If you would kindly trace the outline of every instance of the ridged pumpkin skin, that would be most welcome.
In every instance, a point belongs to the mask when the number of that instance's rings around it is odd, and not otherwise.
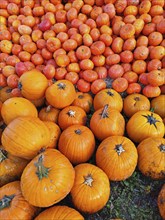
[[[125,127],[125,122],[124,118],[118,110],[112,109],[107,105],[105,105],[105,107],[95,111],[91,118],[90,123],[90,128],[98,140],[102,140],[110,136],[119,135],[124,135]]]
[[[26,116],[27,117],[19,117],[15,119],[11,122],[8,125],[3,131],[1,141],[2,139],[2,145],[4,146],[5,150],[14,155],[23,158],[27,159],[31,159],[36,156],[41,149],[46,147],[49,142],[50,138],[50,134],[48,129],[44,123],[39,118]]]
[[[47,220],[45,219],[52,220],[84,220],[84,217],[76,210],[67,206],[54,206],[52,207],[47,209],[40,213],[34,220]]]
[[[141,172],[145,175],[150,177],[153,179],[165,179],[165,139],[163,138],[152,138],[152,137],[144,140],[139,144],[137,148],[138,152],[138,167]]]
[[[31,205],[26,201],[22,195],[20,185],[20,181],[15,181],[7,184],[0,188],[0,220],[10,220],[14,219],[21,220],[32,220],[38,210],[38,208]]]
[[[27,116],[38,117],[38,112],[35,106],[28,100],[24,98],[20,97],[13,97],[8,99],[3,103],[1,111],[2,117],[5,123],[6,124],[8,125],[12,120],[20,116]]]
[[[102,90],[96,94],[93,101],[94,109],[97,110],[104,107],[104,106],[108,104],[111,109],[115,109],[119,111],[120,113],[122,110],[123,106],[123,102],[121,97],[119,93],[112,89],[104,89]]]
[[[30,162],[25,168],[22,174],[21,179],[21,187],[22,193],[26,200],[31,204],[35,206],[42,207],[48,207],[60,201],[67,196],[71,189],[73,185],[75,176],[75,172],[73,167],[68,159],[56,149],[47,149],[46,151],[38,155],[32,160]]]
[[[123,110],[126,116],[129,117],[130,117],[137,112],[141,110],[148,110],[146,111],[150,110],[150,103],[149,99],[145,96],[141,94],[131,94],[127,96],[123,101]]]
[[[39,118],[43,121],[51,121],[55,123],[57,123],[60,110],[53,107],[49,105],[48,106],[41,109],[39,113]]]
[[[72,125],[62,132],[62,133],[59,140],[58,147],[58,148],[62,154],[63,153],[73,164],[77,164],[81,163],[86,162],[89,160],[93,153],[95,148],[95,140],[94,136],[92,132],[88,127],[80,125]]]
[[[158,114],[162,119],[165,118],[165,94],[164,96],[163,94],[159,96],[154,98],[153,100],[152,98],[151,104],[151,108],[153,108],[154,112]]]
[[[76,95],[76,97],[72,104],[74,106],[78,106],[82,108],[87,113],[89,113],[93,104],[93,99],[91,95],[89,93],[77,92]]]
[[[131,176],[135,169],[137,164],[138,157],[137,150],[133,142],[127,138],[123,136],[111,136],[102,141],[98,148],[96,152],[96,163],[98,167],[99,167],[106,173],[110,180],[115,181],[119,181],[124,180]]]
[[[158,114],[148,111],[138,111],[140,112],[136,112],[128,121],[126,128],[128,136],[131,140],[138,143],[145,139],[149,137],[163,137],[165,133],[164,124],[161,118]]]
[[[22,95],[26,98],[30,100],[34,100],[39,99],[43,97],[44,97],[45,92],[48,86],[48,81],[44,74],[42,74],[39,70],[35,69],[32,69],[32,70],[25,72],[20,76],[19,80],[18,87],[21,91]]]
[[[80,164],[75,167],[75,181],[73,186],[71,190],[71,195],[74,206],[79,210],[86,213],[94,213],[98,211],[103,208],[106,204],[110,196],[110,185],[109,180],[107,176],[101,169],[94,165],[86,163],[82,164]]]
[[[85,111],[80,107],[76,106],[68,106],[66,107],[60,111],[58,119],[58,124],[62,130],[63,130],[72,125],[77,125],[75,124],[81,125],[85,125],[87,120],[87,116]]]
[[[71,105],[71,104],[74,100],[76,96],[76,92],[74,87],[72,83],[70,81],[66,80],[59,80],[55,82],[55,83],[48,87],[45,94],[47,102],[51,105],[56,108],[61,109],[67,106]]]
[[[158,200],[157,201],[160,214],[161,215],[163,220],[165,219],[165,184],[164,184],[161,189],[158,196]]]

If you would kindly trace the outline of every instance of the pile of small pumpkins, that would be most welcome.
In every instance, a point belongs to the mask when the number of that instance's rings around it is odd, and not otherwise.
[[[136,167],[145,175],[153,179],[165,179],[165,141],[164,137],[165,129],[164,125],[165,111],[164,107],[165,99],[165,95],[161,95],[151,100],[141,94],[132,94],[123,99],[120,94],[111,88],[103,89],[94,96],[89,93],[84,93],[77,91],[72,83],[67,80],[58,80],[53,84],[48,86],[48,81],[44,75],[38,70],[34,69],[23,73],[19,80],[19,85],[21,89],[22,97],[14,97],[0,96],[1,120],[0,172],[0,220],[9,219],[32,219],[39,220],[46,219],[84,219],[83,213],[95,213],[105,206],[110,197],[110,182],[124,180],[130,177],[133,173]],[[165,183],[158,197],[158,204],[160,213],[163,219],[165,218]],[[69,194],[70,194],[75,209],[57,204]]]

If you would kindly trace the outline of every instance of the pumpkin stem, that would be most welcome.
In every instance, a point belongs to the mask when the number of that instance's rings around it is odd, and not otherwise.
[[[144,116],[146,119],[147,117],[147,124],[148,122],[151,126],[153,124],[157,130],[156,122],[160,122],[160,121],[153,117],[153,113],[150,114],[152,115],[141,115]]]
[[[58,89],[63,89],[64,90],[66,86],[65,84],[61,82],[62,83],[58,83],[58,85],[57,83]]]
[[[41,180],[45,177],[46,179],[48,177],[49,169],[50,168],[45,167],[43,164],[43,155],[40,155],[37,163],[35,163],[35,165],[37,168],[37,169],[36,173],[39,179],[40,180]]]
[[[4,195],[4,196],[0,201],[0,211],[4,209],[5,208],[9,207],[10,205],[10,203],[15,196],[14,194],[12,195],[8,196],[10,195]]]
[[[20,81],[18,84],[18,89],[21,90],[22,89],[22,85]]]
[[[123,152],[125,152],[124,148],[123,148],[122,144],[117,144],[115,147],[115,149],[118,155],[119,155]]]
[[[68,116],[73,117],[75,117],[75,114],[76,112],[72,110],[70,110],[67,112]]]
[[[51,105],[48,105],[45,110],[46,113],[50,112],[52,107]]]
[[[110,96],[114,96],[114,94],[109,90],[108,89],[107,94]]]
[[[106,104],[103,109],[102,113],[101,114],[101,118],[108,118],[108,112],[107,111],[109,106],[110,105]]]
[[[149,110],[152,112],[154,112],[155,109],[153,107]]]
[[[85,97],[83,95],[79,95],[78,97],[79,99],[83,99]]]
[[[159,147],[161,152],[165,153],[165,144],[161,144]]]
[[[84,176],[84,181],[85,179],[84,184],[86,184],[88,186],[92,187],[93,178],[92,178],[91,174],[86,175],[88,176]]]
[[[135,97],[134,100],[136,101],[140,101],[140,98],[139,97]]]
[[[7,159],[7,153],[8,155],[7,151],[1,148],[0,149],[0,163],[5,160]]]
[[[75,129],[75,133],[79,135],[81,134],[81,130],[79,129],[77,129],[76,131]]]

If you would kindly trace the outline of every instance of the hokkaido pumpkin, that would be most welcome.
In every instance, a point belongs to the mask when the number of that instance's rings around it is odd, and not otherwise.
[[[23,158],[27,159],[31,159],[42,149],[40,148],[45,148],[48,144],[50,140],[50,134],[48,129],[44,123],[39,118],[35,117],[26,116],[22,116],[17,118],[10,122],[6,128],[4,130],[2,134],[2,145],[4,146],[5,150],[14,155]]]
[[[71,195],[74,206],[79,210],[86,213],[94,213],[98,211],[103,208],[106,204],[110,196],[110,185],[109,180],[106,174],[101,169],[94,165],[86,163],[82,163],[84,164],[80,164],[75,167],[75,179],[74,184],[71,190]]]
[[[155,113],[157,113],[162,119],[165,118],[165,94],[164,96],[163,94],[159,96],[152,99],[151,102],[151,107]]]
[[[48,105],[47,107],[42,108],[39,112],[39,118],[43,121],[51,121],[55,123],[57,123],[60,110],[51,106],[52,105]]]
[[[11,91],[13,90],[9,87],[7,85],[6,87],[0,88],[0,100],[2,103],[8,99],[12,97]]]
[[[158,114],[148,111],[138,111],[129,119],[127,124],[126,127],[127,133],[130,139],[133,141],[138,143],[145,139],[149,137],[163,137],[164,135],[165,130],[164,128],[164,124],[161,118]]]
[[[95,140],[94,136],[92,132],[88,127],[80,125],[72,125],[63,131],[60,137],[58,145],[58,148],[60,151],[62,153],[69,159],[71,163],[76,164],[86,162],[89,160],[93,153],[95,148]]]
[[[27,160],[14,156],[7,152],[3,147],[4,146],[0,146],[0,187],[12,181],[17,180],[19,179],[24,169],[28,162]]]
[[[10,220],[14,219],[21,220],[28,220],[33,219],[38,211],[38,208],[31,205],[25,199],[22,195],[20,185],[20,181],[13,181],[15,182],[11,182],[5,185],[0,188],[0,220]]]
[[[46,151],[41,153],[31,160],[29,164],[25,168],[22,174],[21,179],[21,187],[22,193],[25,199],[31,204],[35,206],[42,207],[48,207],[62,200],[70,191],[74,183],[75,173],[74,169],[68,159],[56,149],[47,149]]]
[[[36,117],[38,116],[38,112],[35,106],[28,100],[24,98],[20,97],[13,97],[8,99],[3,103],[1,111],[2,117],[5,123],[8,125],[11,121],[19,116],[29,116]]]
[[[85,111],[80,107],[76,106],[68,106],[66,107],[60,111],[58,119],[58,124],[62,130],[63,130],[72,125],[77,125],[75,124],[81,125],[85,125],[87,120],[87,116]]]
[[[96,163],[98,167],[99,167],[106,173],[110,180],[115,181],[119,181],[124,180],[131,176],[136,168],[138,156],[136,148],[133,142],[127,138],[123,136],[112,136],[103,140],[99,146],[96,152]]]
[[[84,217],[76,210],[67,206],[63,206],[57,205],[59,206],[54,206],[45,210],[38,215],[34,220],[47,220],[45,219],[52,220],[84,220]]]
[[[160,214],[162,216],[163,220],[165,219],[165,184],[164,184],[161,189],[158,196],[158,200],[157,201]]]
[[[151,137],[146,139],[141,142],[140,143],[137,148],[138,152],[138,167],[141,172],[145,175],[150,177],[153,179],[165,179],[165,138]]]
[[[110,109],[112,108],[108,105],[105,105],[104,108],[98,109],[100,110],[95,111],[91,118],[90,123],[90,128],[98,140],[102,140],[108,137],[108,136],[121,135],[121,136],[124,135],[125,126],[125,122],[124,118],[119,111],[115,109]]]
[[[72,105],[75,106],[81,107],[86,113],[89,113],[93,104],[93,99],[91,95],[89,93],[77,92],[76,95],[76,97],[73,102]]]
[[[55,82],[55,83],[48,87],[45,94],[47,102],[51,105],[56,108],[61,109],[67,106],[71,105],[71,104],[74,100],[76,96],[76,92],[74,87],[72,83],[70,81],[66,80],[59,80]]]
[[[45,92],[48,86],[48,81],[44,74],[42,74],[39,70],[35,69],[32,69],[32,70],[25,72],[20,76],[18,84],[18,88],[20,89],[23,96],[28,99],[33,100],[39,99],[43,97],[44,97]]]
[[[103,107],[108,104],[111,109],[115,109],[119,111],[120,113],[122,110],[123,106],[123,102],[121,97],[119,93],[112,89],[104,89],[102,90],[96,94],[93,101],[94,109],[97,110]]]

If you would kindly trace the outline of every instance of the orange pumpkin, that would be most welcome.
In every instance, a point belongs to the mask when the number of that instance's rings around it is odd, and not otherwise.
[[[24,169],[28,162],[27,160],[23,159],[20,158],[12,155],[6,151],[3,147],[4,146],[0,146],[0,187],[10,182],[19,179]]]
[[[66,80],[59,80],[47,88],[46,93],[45,92],[47,102],[51,105],[56,108],[61,109],[65,107],[70,105],[74,100],[76,96],[76,92],[74,87],[72,83],[70,81]]]
[[[36,117],[38,116],[38,112],[35,106],[28,100],[24,98],[20,97],[13,97],[8,99],[3,103],[1,111],[2,117],[4,121],[7,125],[14,119],[20,116],[29,116]]]
[[[161,118],[158,114],[148,111],[137,111],[128,121],[128,122],[126,126],[127,133],[130,139],[133,141],[138,143],[145,139],[149,137],[163,137],[164,135],[165,130],[164,128],[164,124]]]
[[[161,95],[157,97],[152,99],[151,102],[151,108],[153,108],[153,111],[159,115],[162,119],[165,118],[165,95],[161,94],[163,95]]]
[[[48,86],[48,81],[44,74],[42,74],[39,70],[35,69],[32,69],[32,70],[25,72],[20,76],[18,84],[18,88],[20,89],[23,96],[28,99],[33,100],[39,99],[43,97],[44,97],[45,92]]]
[[[102,141],[98,148],[96,152],[96,163],[98,167],[99,167],[106,173],[110,180],[115,181],[119,181],[124,180],[131,176],[135,169],[136,168],[138,156],[136,148],[133,142],[127,138],[123,136],[111,136]]]
[[[125,122],[124,118],[119,111],[115,109],[111,109],[111,107],[107,105],[105,105],[104,108],[98,109],[100,110],[95,111],[91,118],[90,123],[90,128],[98,140],[102,140],[108,137],[108,136],[121,135],[121,136],[124,135],[125,126]]]
[[[93,153],[95,148],[95,140],[94,136],[92,132],[88,127],[80,125],[72,125],[62,132],[62,133],[59,140],[58,147],[58,148],[60,151],[62,153],[69,159],[71,163],[76,164],[86,162],[89,160]]]
[[[135,113],[141,110],[150,110],[150,102],[148,98],[141,94],[138,94],[134,93],[136,94],[131,94],[126,97],[123,101],[123,110],[126,116],[129,117],[130,117]]]
[[[9,87],[7,86],[0,89],[0,100],[2,103],[8,99],[12,97],[11,91],[13,90]]]
[[[45,148],[48,144],[50,140],[50,134],[48,129],[44,123],[39,118],[35,117],[25,116],[27,117],[23,116],[15,119],[11,122],[9,124],[4,130],[2,134],[2,145],[4,146],[5,150],[14,155],[23,158],[27,159],[31,159],[42,149],[40,148]]]
[[[158,200],[157,201],[160,214],[164,220],[165,218],[165,184],[164,184],[161,189],[158,196]]]
[[[58,220],[84,220],[84,217],[76,210],[67,206],[63,206],[57,205],[59,206],[54,206],[45,210],[38,215],[34,220],[47,220],[45,219],[53,220],[57,219]]]
[[[49,105],[46,107],[42,108],[39,112],[39,118],[43,121],[51,121],[57,123],[60,110],[55,108],[50,105]]]
[[[1,114],[2,102],[1,100],[0,102],[0,122],[2,119]]]
[[[165,179],[165,138],[151,137],[146,139],[141,142],[140,143],[137,148],[138,152],[138,167],[141,172],[145,175],[150,177],[153,179]]]
[[[94,109],[97,110],[103,107],[108,104],[111,109],[115,109],[119,111],[120,113],[122,110],[123,106],[123,102],[121,97],[119,93],[112,89],[104,89],[102,90],[96,94],[93,101]]]
[[[87,117],[86,113],[81,107],[75,106],[68,106],[66,107],[60,111],[58,119],[58,124],[62,130],[63,130],[72,125],[77,125],[75,124],[81,125],[85,125],[86,123]]]
[[[22,193],[25,199],[31,204],[35,206],[42,207],[48,207],[62,200],[70,191],[74,183],[75,173],[74,169],[68,159],[56,149],[47,149],[46,151],[41,153],[31,160],[31,161],[25,168],[22,174],[21,179],[21,187]]]
[[[45,101],[45,97],[41,97],[43,98],[33,100],[29,99],[29,101],[30,101],[37,107],[42,107],[44,105]]]
[[[45,147],[48,148],[56,148],[57,146],[58,141],[61,134],[61,131],[58,125],[50,121],[44,121],[44,123],[47,127],[49,129],[50,135],[50,140],[47,146]]]
[[[15,219],[26,220],[33,219],[33,218],[36,214],[38,210],[38,208],[33,206],[27,202],[23,196],[22,195],[20,185],[20,181],[13,181],[15,182],[11,182],[5,185],[0,188],[0,219],[3,220]]]
[[[71,195],[74,206],[79,210],[86,213],[94,213],[98,211],[103,208],[106,204],[110,196],[110,185],[109,180],[106,174],[101,169],[94,165],[86,163],[82,164],[80,164],[75,167],[75,179],[74,184],[71,190]]]
[[[73,102],[72,105],[75,106],[81,107],[86,113],[89,113],[93,104],[93,99],[91,95],[89,93],[77,92],[76,95],[76,97]]]

